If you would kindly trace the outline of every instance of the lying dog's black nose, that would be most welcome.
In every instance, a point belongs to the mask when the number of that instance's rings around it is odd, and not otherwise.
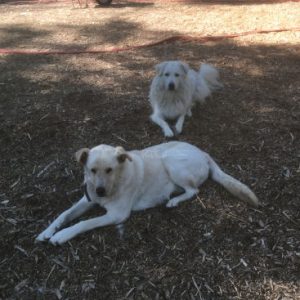
[[[106,193],[106,191],[104,187],[98,187],[96,190],[97,195],[100,197],[104,197]]]
[[[175,91],[175,85],[172,81],[171,84],[170,82],[168,86],[169,90],[173,91],[174,89]]]

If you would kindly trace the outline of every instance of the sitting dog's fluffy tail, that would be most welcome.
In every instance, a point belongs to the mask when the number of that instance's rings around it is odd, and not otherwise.
[[[220,78],[218,70],[212,66],[208,64],[202,64],[199,71],[199,75],[204,79],[208,86],[211,91],[213,91],[219,89],[223,87],[223,85],[220,81]]]
[[[259,206],[259,202],[255,194],[244,184],[222,171],[220,168],[214,161],[210,156],[209,158],[209,162],[211,175],[212,179],[220,184],[227,190],[234,195],[243,201],[248,203],[254,206]]]
[[[204,103],[206,98],[210,96],[212,92],[223,87],[223,85],[220,81],[219,76],[220,78],[219,73],[217,69],[212,66],[208,64],[202,64],[198,72],[198,80],[194,97],[194,99],[200,102],[200,103]]]

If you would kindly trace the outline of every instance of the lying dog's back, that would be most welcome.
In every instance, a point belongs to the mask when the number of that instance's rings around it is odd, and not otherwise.
[[[173,141],[174,142],[165,143],[147,148],[143,150],[136,152],[143,161],[144,176],[140,194],[132,210],[138,210],[156,206],[169,199],[172,193],[180,190],[185,191],[192,190],[194,196],[198,191],[198,187],[206,181],[210,175],[212,179],[220,184],[238,198],[253,205],[257,205],[258,201],[253,192],[244,184],[222,171],[212,158],[206,153],[202,151],[198,148],[188,143]]]

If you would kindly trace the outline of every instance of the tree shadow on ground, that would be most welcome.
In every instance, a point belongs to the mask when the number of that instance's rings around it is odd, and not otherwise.
[[[148,0],[144,1],[140,0],[135,1],[129,0],[123,0],[119,1],[117,0],[113,0],[112,4],[108,5],[109,6],[98,5],[94,8],[100,8],[111,7],[115,8],[134,7],[145,7],[153,5],[156,3],[163,3],[171,5],[176,4],[176,2],[195,5],[249,5],[276,4],[288,2],[297,2],[297,0],[183,0],[175,1],[165,0],[167,1],[161,0]],[[41,3],[45,4],[50,3],[54,3],[67,2],[69,1],[54,1],[56,0],[43,1],[33,0],[35,1],[27,0],[1,0],[0,4],[19,5],[25,5],[32,4],[32,5]],[[74,0],[74,5],[79,3],[75,0]],[[82,4],[84,4],[85,0],[81,0]],[[90,4],[90,1],[87,0],[87,4]],[[71,0],[68,2],[72,3]]]
[[[50,31],[42,30],[37,30],[23,26],[19,25],[15,26],[13,26],[4,28],[0,28],[0,33],[2,37],[0,43],[0,47],[3,48],[12,48],[23,43],[26,44],[34,44],[35,39],[39,38],[40,37],[46,36],[50,34]]]
[[[106,47],[101,45],[114,45],[126,42],[128,38],[134,39],[138,33],[142,31],[142,25],[139,23],[131,22],[119,19],[119,20],[110,19],[103,24],[81,25],[82,26],[61,24],[58,26],[53,26],[48,30],[39,30],[24,26],[18,25],[11,26],[8,28],[0,28],[1,41],[0,46],[2,48],[13,48],[17,45],[18,48],[61,50],[67,50],[71,49],[76,50],[84,50],[92,47],[103,48]],[[66,31],[73,35],[73,41],[71,42],[66,39],[59,44],[51,42],[51,36],[59,32],[63,32]],[[157,37],[157,31],[145,31],[145,33],[149,39],[153,39]],[[170,30],[170,31],[164,33],[170,36],[178,34],[178,33]],[[87,35],[86,39],[82,38]]]
[[[25,299],[56,295],[58,289],[63,296],[71,298],[79,296],[94,298],[101,294],[105,298],[115,299],[125,297],[133,287],[140,287],[131,291],[132,295],[138,297],[143,293],[153,299],[169,295],[174,299],[195,297],[200,294],[207,299],[241,298],[263,299],[272,291],[274,297],[281,293],[290,293],[296,285],[299,273],[296,253],[299,246],[297,231],[299,185],[297,178],[299,140],[299,74],[297,49],[284,45],[267,46],[263,45],[242,46],[232,40],[220,43],[174,43],[130,52],[88,55],[18,56],[12,55],[2,56],[0,77],[1,91],[0,135],[1,173],[0,177],[1,201],[9,201],[1,212],[0,225],[4,247],[0,249],[2,259],[0,275],[3,279],[1,298],[17,297]],[[186,121],[183,134],[177,139],[190,142],[211,153],[226,171],[252,186],[265,206],[256,211],[236,202],[224,190],[208,183],[200,191],[201,202],[196,200],[182,205],[175,210],[156,209],[134,215],[126,224],[127,237],[122,243],[118,240],[113,228],[103,228],[80,236],[64,247],[54,248],[48,245],[34,245],[33,239],[57,213],[61,212],[80,196],[81,171],[72,158],[75,151],[82,147],[104,143],[123,146],[127,149],[141,148],[165,141],[159,128],[149,121],[150,110],[147,98],[155,64],[168,59],[179,59],[187,62],[195,69],[202,62],[212,63],[220,69],[225,88],[202,106],[195,106],[192,118]],[[124,24],[129,29],[137,30],[134,25]],[[8,39],[3,42],[11,46],[12,40]],[[102,36],[104,40],[112,41],[110,37]],[[49,42],[47,46],[60,47]],[[89,292],[84,288],[91,283]],[[66,44],[71,48],[77,44]],[[280,285],[278,289],[271,288]]]
[[[154,3],[149,1],[144,2],[142,1],[137,2],[131,1],[114,1],[108,6],[107,6],[105,7],[119,8],[133,7],[138,8],[142,8],[152,6],[154,5]],[[104,7],[106,6],[97,5],[96,8],[106,8]]]
[[[141,8],[150,6],[154,5],[154,3],[150,1],[130,1],[124,0],[118,1],[114,1],[109,5],[101,5],[96,2],[97,1],[85,0],[77,0],[61,1],[51,0],[47,1],[31,0],[1,0],[0,5],[2,4],[15,6],[18,5],[28,5],[33,4],[31,5],[44,4],[54,4],[69,3],[75,7],[82,8],[83,10],[85,4],[88,6],[92,4],[96,5],[95,6],[94,8],[104,8],[108,7],[119,8],[124,8],[128,7]]]

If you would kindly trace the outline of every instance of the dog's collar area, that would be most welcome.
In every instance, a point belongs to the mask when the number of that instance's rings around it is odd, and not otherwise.
[[[93,202],[92,201],[89,195],[87,188],[87,184],[86,183],[83,185],[84,191],[84,193],[86,197],[89,202]]]

